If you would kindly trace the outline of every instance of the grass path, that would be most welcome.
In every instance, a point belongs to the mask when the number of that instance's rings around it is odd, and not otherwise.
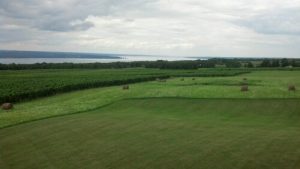
[[[247,169],[251,168],[260,169],[272,168],[281,169],[296,169],[300,167],[300,122],[300,105],[297,99],[196,99],[154,98],[152,99],[132,99],[120,101],[100,109],[84,113],[41,120],[0,130],[0,168],[11,169],[43,168],[48,169],[101,168],[120,168],[125,169],[142,168],[146,169],[175,168],[200,168],[205,169],[216,168]]]

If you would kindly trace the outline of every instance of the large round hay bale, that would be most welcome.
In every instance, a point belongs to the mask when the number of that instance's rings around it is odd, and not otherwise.
[[[244,92],[249,91],[249,89],[248,85],[244,85],[242,86],[241,87],[241,91]]]
[[[129,90],[129,86],[127,85],[125,85],[121,88],[123,88],[123,90]]]
[[[13,104],[11,103],[5,103],[1,105],[1,108],[4,110],[9,110],[13,108]]]
[[[288,87],[288,91],[296,91],[296,87],[293,85],[289,85]]]

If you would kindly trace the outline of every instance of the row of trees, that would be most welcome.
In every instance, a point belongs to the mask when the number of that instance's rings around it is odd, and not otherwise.
[[[300,62],[295,59],[289,59],[283,58],[285,59],[264,59],[261,64],[260,66],[263,67],[286,67],[290,66],[295,67],[300,67]]]
[[[171,69],[188,69],[209,68],[213,68],[217,66],[221,66],[229,68],[238,68],[245,67],[249,68],[258,67],[286,67],[291,66],[296,67],[300,67],[300,59],[235,59],[213,58],[207,60],[185,61],[165,61],[161,60],[155,61],[148,61],[126,62],[100,63],[47,63],[25,64],[0,64],[0,70],[12,70],[35,69],[82,69],[80,68],[89,69],[97,69],[120,68],[131,68],[142,67],[148,68]]]
[[[98,69],[119,68],[131,68],[142,67],[149,68],[170,69],[191,69],[206,68],[210,68],[215,67],[215,63],[210,60],[206,60],[202,61],[201,60],[193,61],[165,61],[159,60],[157,61],[147,61],[127,62],[123,62],[101,63],[47,63],[25,64],[0,64],[0,70],[14,70],[35,69],[82,69],[80,68],[87,69]]]

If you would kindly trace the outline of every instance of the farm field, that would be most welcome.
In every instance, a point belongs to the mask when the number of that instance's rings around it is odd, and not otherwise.
[[[129,69],[54,69],[32,70],[0,70],[0,102],[18,102],[45,96],[54,95],[54,94],[90,88],[109,86],[140,82],[154,80],[157,78],[165,78],[173,76],[225,76],[230,76],[248,72],[244,70],[216,70],[212,69],[200,70],[162,70],[156,69],[134,68]]]
[[[121,86],[114,86],[81,90],[68,93],[64,93],[15,104],[14,109],[9,111],[0,110],[0,168],[116,168],[246,168],[263,168],[296,169],[300,167],[300,104],[300,92],[287,91],[289,85],[300,86],[300,71],[287,71],[271,70],[269,71],[254,71],[250,73],[226,77],[172,77],[165,82],[159,81],[153,81],[131,84],[128,90],[123,90]],[[249,87],[249,92],[240,92],[242,83],[247,83]]]
[[[201,77],[193,79],[192,77],[184,78],[184,82],[180,80],[183,78],[173,78],[166,81],[168,82],[159,82],[155,81],[135,84],[130,85],[130,90],[122,90],[122,86],[116,86],[100,88],[89,89],[42,98],[26,102],[16,104],[14,109],[10,111],[6,111],[0,110],[0,128],[34,120],[56,116],[78,113],[97,109],[103,106],[123,99],[130,98],[173,97],[196,98],[246,98],[250,99],[261,98],[300,98],[300,92],[289,92],[287,89],[288,85],[293,84],[300,87],[300,71],[256,71],[254,72],[237,76],[225,77]],[[240,91],[240,83],[243,82],[243,78],[247,78],[247,82],[249,83],[249,91],[244,93]]]

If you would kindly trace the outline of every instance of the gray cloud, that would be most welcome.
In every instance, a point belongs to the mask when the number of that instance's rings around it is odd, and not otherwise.
[[[35,27],[41,29],[41,30],[56,31],[60,32],[77,31],[82,31],[87,30],[92,27],[94,27],[94,25],[92,22],[84,21],[80,21],[80,23],[71,24],[68,20],[53,20],[55,21],[51,21],[43,22],[39,24],[35,25]]]
[[[35,0],[25,0],[21,1],[17,0],[0,0],[0,14],[4,17],[10,18],[10,19],[27,26],[43,30],[52,31],[59,31],[63,32],[70,31],[81,31],[86,30],[94,26],[91,22],[83,21],[90,15],[101,16],[118,15],[122,15],[123,10],[132,10],[138,8],[142,9],[147,7],[147,4],[155,2],[148,0],[136,0],[132,1],[122,0],[88,0],[84,1],[76,0],[49,0],[45,1]],[[77,21],[80,21],[81,23],[72,24]]]
[[[266,34],[273,34],[300,35],[300,8],[288,8],[290,9],[286,9],[264,12],[264,14],[260,14],[253,17],[248,18],[248,19],[241,20],[234,22],[239,25],[247,27],[254,30],[259,33]]]
[[[28,31],[20,30],[10,30],[0,29],[0,43],[5,43],[18,42],[25,41],[32,38],[30,37],[34,35],[33,34],[26,32]]]
[[[102,52],[137,53],[146,54],[187,55],[267,56],[281,56],[286,54],[290,56],[299,57],[299,49],[295,47],[300,45],[300,0],[242,0],[238,1],[232,0],[116,0],[0,0],[0,45],[2,49],[50,50],[73,51]]]

